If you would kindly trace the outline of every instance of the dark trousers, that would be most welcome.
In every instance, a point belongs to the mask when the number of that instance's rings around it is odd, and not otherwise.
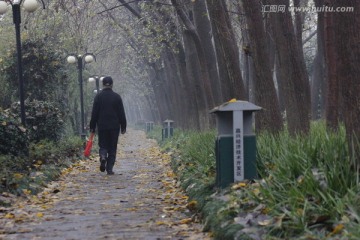
[[[107,172],[111,172],[115,163],[116,157],[117,146],[120,129],[112,129],[110,130],[100,130],[98,131],[99,151],[100,158],[106,158],[107,161],[106,166],[106,170]]]

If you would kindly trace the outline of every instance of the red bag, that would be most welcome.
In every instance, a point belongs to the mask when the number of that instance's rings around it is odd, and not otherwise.
[[[95,133],[91,133],[86,145],[84,152],[84,156],[87,157],[89,157],[91,152],[93,141],[93,140]]]

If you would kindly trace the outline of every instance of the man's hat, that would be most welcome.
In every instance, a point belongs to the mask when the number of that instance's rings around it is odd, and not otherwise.
[[[102,81],[104,87],[105,86],[112,86],[113,82],[112,78],[109,76],[105,77],[104,77]]]

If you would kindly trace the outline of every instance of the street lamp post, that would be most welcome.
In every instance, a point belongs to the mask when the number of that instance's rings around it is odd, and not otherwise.
[[[21,122],[25,127],[26,123],[24,97],[24,84],[23,77],[22,62],[21,41],[20,28],[21,20],[21,16],[20,7],[23,0],[15,0],[11,3],[13,15],[13,21],[15,25],[16,38],[17,60],[17,67],[19,87],[20,103],[20,110]],[[35,0],[25,0],[23,6],[27,12],[34,12],[38,7],[38,2]],[[5,1],[0,1],[0,15],[6,13],[8,5]]]
[[[91,76],[88,80],[90,82],[95,82],[96,84],[96,93],[99,93],[100,91],[99,82],[103,80],[104,77],[100,77],[97,75],[93,75],[95,76]]]
[[[83,79],[82,75],[83,67],[84,67],[86,63],[90,63],[96,60],[94,55],[90,53],[87,53],[83,55],[77,55],[71,54],[67,56],[67,62],[73,64],[77,63],[78,73],[78,80],[80,87],[80,94],[81,114],[81,132],[80,132],[82,139],[85,139],[86,135],[84,131],[85,129],[85,123],[84,110],[83,91]]]

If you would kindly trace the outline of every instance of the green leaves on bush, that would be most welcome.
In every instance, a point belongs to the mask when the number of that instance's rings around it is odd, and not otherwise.
[[[63,52],[61,52],[44,39],[28,39],[23,41],[22,48],[23,78],[25,87],[24,89],[25,99],[35,99],[43,101],[59,101],[59,104],[62,104],[63,97],[67,90],[68,79],[65,74],[65,65],[63,59]],[[0,68],[2,71],[4,80],[6,80],[10,85],[9,87],[17,91],[12,91],[16,97],[19,95],[18,90],[18,80],[16,68],[16,49],[12,47],[9,51],[9,56],[0,64]]]
[[[11,108],[6,110],[0,109],[0,139],[2,144],[0,146],[0,154],[17,156],[22,155],[28,155],[28,150],[29,142],[38,142],[44,139],[54,141],[58,141],[61,136],[64,123],[61,111],[52,103],[35,100],[29,103],[26,103],[26,117],[27,129],[19,123],[20,104],[17,103],[12,104]]]
[[[9,191],[16,192],[19,187],[25,184],[26,181],[24,177],[26,176],[30,168],[31,163],[29,159],[25,157],[17,157],[9,155],[0,155],[0,192]],[[1,207],[1,201],[0,204]]]
[[[28,103],[25,103],[26,118],[26,122],[29,136],[31,142],[37,142],[43,139],[47,139],[52,141],[56,141],[60,139],[62,132],[64,124],[63,115],[59,108],[53,103],[44,101],[34,100]],[[15,114],[20,112],[20,103],[14,103],[11,107],[11,111]]]
[[[20,123],[17,116],[12,112],[8,109],[9,110],[2,110],[0,107],[0,138],[1,142],[0,147],[0,154],[8,155],[9,154],[15,156],[26,155],[28,151],[28,146],[29,140],[28,136],[27,131]]]
[[[61,160],[65,158],[77,156],[79,153],[80,155],[83,145],[83,141],[78,137],[73,137],[71,138],[65,139],[58,142],[54,142],[46,140],[42,140],[37,143],[31,143],[30,145],[29,156],[35,164],[56,164],[61,163]]]
[[[6,191],[14,193],[21,194],[23,189],[31,189],[33,193],[39,190],[45,182],[53,180],[59,176],[61,169],[68,166],[78,158],[82,152],[83,142],[80,137],[77,136],[55,142],[47,140],[42,140],[37,143],[31,143],[29,149],[29,156],[25,156],[17,157],[9,155],[0,155],[0,192]],[[0,201],[0,207],[2,204]]]
[[[360,198],[359,173],[353,166],[354,161],[347,147],[345,130],[342,126],[337,133],[329,132],[323,122],[312,123],[311,130],[308,135],[295,137],[289,135],[286,130],[276,135],[265,133],[257,135],[257,169],[261,179],[250,182],[241,182],[216,193],[211,184],[214,180],[214,164],[215,160],[213,156],[215,133],[179,133],[171,139],[162,143],[164,148],[172,153],[172,166],[187,193],[191,199],[198,203],[197,207],[205,221],[205,229],[213,232],[215,239],[248,239],[253,235],[257,239],[359,239],[360,208],[358,203]]]

